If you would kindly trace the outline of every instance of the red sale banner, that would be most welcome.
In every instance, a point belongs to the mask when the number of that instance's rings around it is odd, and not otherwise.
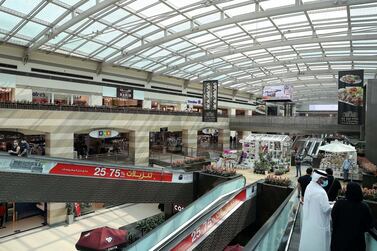
[[[139,170],[135,170],[119,168],[111,167],[100,167],[84,165],[57,163],[49,172],[50,174],[54,174],[74,176],[79,176],[94,177],[114,179],[136,180],[153,181],[172,182],[173,174],[166,172],[158,172]]]
[[[216,228],[215,226],[225,219],[225,217],[228,213],[242,204],[246,199],[246,188],[238,194],[230,201],[217,211],[208,219],[187,236],[178,244],[170,250],[175,251],[184,251],[188,250],[194,246],[194,244],[199,243],[201,238],[203,236]]]

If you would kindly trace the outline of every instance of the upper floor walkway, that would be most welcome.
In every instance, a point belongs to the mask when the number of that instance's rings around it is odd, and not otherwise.
[[[272,133],[306,133],[310,134],[314,133],[318,134],[327,133],[339,133],[352,132],[356,133],[361,131],[360,125],[339,125],[337,117],[292,117],[270,116],[237,116],[235,117],[230,117],[230,125],[229,123],[230,130],[241,131],[246,131]]]

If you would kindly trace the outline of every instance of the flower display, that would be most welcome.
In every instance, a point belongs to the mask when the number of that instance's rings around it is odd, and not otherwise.
[[[291,180],[289,178],[276,176],[277,175],[268,175],[265,180],[265,183],[275,185],[281,186],[285,186],[287,187],[291,185]]]
[[[236,170],[235,168],[219,167],[221,168],[214,166],[216,165],[209,165],[203,167],[202,172],[210,174],[222,176],[226,177],[230,177],[236,175]]]

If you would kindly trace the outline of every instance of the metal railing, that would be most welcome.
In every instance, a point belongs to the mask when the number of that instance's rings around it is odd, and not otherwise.
[[[0,102],[0,108],[9,109],[15,109],[38,110],[65,111],[90,112],[118,113],[144,114],[161,115],[191,116],[202,116],[202,113],[197,112],[181,111],[164,111],[160,110],[146,109],[135,107],[118,107],[96,106],[90,106],[68,105],[44,104],[37,103],[9,102]],[[218,117],[227,117],[227,116],[219,114]]]
[[[360,132],[360,125],[338,125],[338,119],[333,117],[292,117],[270,116],[236,116],[234,117],[230,117],[230,130],[247,131],[251,129],[255,131],[261,130],[266,132],[269,131],[290,132],[293,131],[302,131],[329,132],[339,132],[343,131],[352,132]]]

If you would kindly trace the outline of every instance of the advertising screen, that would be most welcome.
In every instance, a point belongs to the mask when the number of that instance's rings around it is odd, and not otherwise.
[[[263,100],[268,101],[291,101],[292,99],[293,89],[291,85],[285,84],[284,85],[272,86],[266,86],[263,88],[263,92],[262,97],[263,95]]]
[[[364,70],[350,70],[348,71],[340,71],[338,74],[338,124],[347,125],[359,125],[363,124],[364,95],[364,89],[363,85],[364,81]]]

